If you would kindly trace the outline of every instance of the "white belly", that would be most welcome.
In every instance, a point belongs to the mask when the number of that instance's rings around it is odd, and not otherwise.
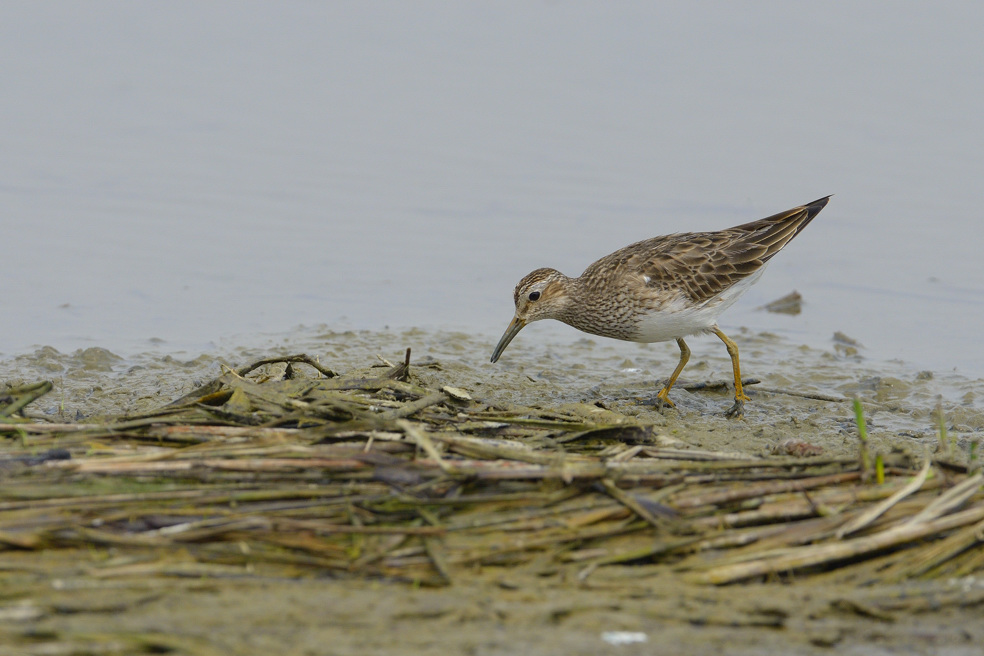
[[[637,332],[632,341],[645,343],[667,341],[691,335],[707,332],[716,326],[718,316],[737,301],[739,297],[759,279],[766,267],[762,266],[756,272],[734,284],[717,296],[698,306],[688,305],[681,300],[665,305],[660,312],[647,315],[637,326]]]

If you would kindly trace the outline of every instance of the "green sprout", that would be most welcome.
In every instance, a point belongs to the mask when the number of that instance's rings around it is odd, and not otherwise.
[[[862,478],[868,479],[872,470],[871,458],[868,446],[868,435],[861,402],[859,398],[854,397],[853,404],[860,441],[860,453],[862,472]]]

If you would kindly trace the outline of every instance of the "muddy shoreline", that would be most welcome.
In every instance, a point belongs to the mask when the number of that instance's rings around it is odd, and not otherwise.
[[[984,635],[978,617],[984,594],[979,576],[862,587],[831,577],[793,578],[720,587],[697,585],[660,565],[609,566],[585,574],[576,562],[562,567],[542,559],[524,564],[454,568],[454,585],[436,588],[355,576],[276,576],[178,567],[163,577],[96,574],[109,561],[118,573],[137,565],[122,547],[93,550],[83,561],[66,562],[53,552],[11,548],[2,551],[6,596],[0,607],[0,636],[14,653],[257,653],[527,653],[760,653],[764,648],[779,653],[977,653]],[[763,381],[750,387],[746,418],[736,423],[721,416],[729,403],[728,391],[674,391],[678,408],[661,415],[644,403],[655,393],[654,381],[672,369],[674,351],[659,345],[640,347],[589,340],[550,346],[529,340],[494,366],[487,363],[492,341],[453,333],[331,333],[323,331],[290,340],[289,352],[304,351],[327,367],[342,371],[382,358],[397,362],[406,346],[413,348],[413,372],[421,386],[452,386],[486,402],[549,408],[586,402],[653,426],[656,431],[700,449],[766,456],[790,437],[816,447],[826,458],[857,454],[856,427],[850,405],[811,397],[860,397],[866,406],[873,450],[919,457],[938,450],[939,407],[955,454],[966,454],[984,430],[984,415],[978,406],[984,384],[952,375],[908,370],[900,363],[871,364],[848,350],[832,348],[829,352],[798,348],[767,334],[736,334],[747,375]],[[39,421],[87,422],[147,412],[185,394],[230,366],[289,349],[284,345],[184,359],[157,355],[124,359],[96,348],[65,355],[48,348],[0,363],[7,385],[53,378],[55,390],[29,409]],[[727,380],[728,357],[700,344],[682,382]]]

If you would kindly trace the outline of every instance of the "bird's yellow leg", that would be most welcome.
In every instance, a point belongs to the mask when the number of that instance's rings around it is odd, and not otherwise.
[[[661,410],[664,405],[675,406],[673,402],[669,400],[668,395],[671,388],[679,376],[689,359],[691,352],[684,340],[679,337],[676,341],[680,349],[681,354],[680,359],[677,365],[665,386],[657,393],[656,402],[657,409]]]
[[[735,391],[735,403],[726,413],[727,417],[741,418],[744,413],[744,401],[751,400],[744,394],[742,386],[739,362],[738,346],[717,327],[713,327],[713,331],[724,343],[731,358],[733,368]]]

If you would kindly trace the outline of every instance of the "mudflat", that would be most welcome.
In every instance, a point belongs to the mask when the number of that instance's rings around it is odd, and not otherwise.
[[[984,562],[980,540],[984,503],[976,452],[984,417],[976,405],[984,384],[951,374],[907,370],[902,363],[871,364],[845,339],[826,352],[794,347],[769,334],[736,333],[751,396],[743,420],[728,420],[728,356],[699,346],[673,397],[678,407],[658,414],[650,403],[676,357],[671,347],[624,345],[584,339],[569,345],[524,344],[495,365],[485,363],[492,344],[464,334],[419,332],[324,332],[296,336],[286,345],[189,358],[147,355],[124,359],[98,348],[63,354],[48,348],[0,363],[6,386],[2,447],[0,653],[450,653],[501,654],[692,653],[979,653]],[[866,426],[865,459],[853,399],[859,398]]]

